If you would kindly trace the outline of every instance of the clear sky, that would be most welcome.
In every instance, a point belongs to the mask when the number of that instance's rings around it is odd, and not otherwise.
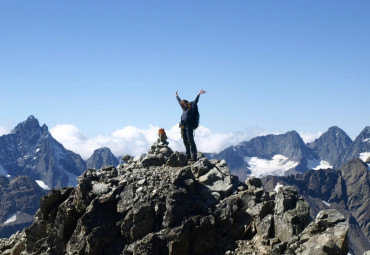
[[[341,127],[352,137],[357,136],[365,126],[370,124],[368,113],[370,109],[370,1],[314,1],[132,1],[107,1],[83,0],[75,1],[1,0],[0,8],[0,132],[5,133],[32,114],[51,129],[58,127],[62,138],[64,126],[74,130],[85,139],[107,137],[128,127],[147,132],[153,127],[172,128],[179,120],[181,113],[174,96],[177,89],[181,98],[193,100],[200,89],[208,91],[199,100],[201,123],[209,133],[232,134],[254,130],[281,132],[292,130],[317,134],[334,125]]]

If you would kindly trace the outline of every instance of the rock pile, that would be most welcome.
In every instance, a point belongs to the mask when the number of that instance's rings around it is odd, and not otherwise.
[[[198,254],[308,254],[307,251],[319,251],[323,254],[347,254],[347,236],[348,225],[336,210],[323,211],[313,222],[309,223],[309,207],[293,188],[284,186],[277,193],[264,191],[260,178],[250,178],[244,184],[230,174],[229,169],[224,160],[209,160],[200,153],[197,161],[189,164],[184,154],[172,151],[166,144],[155,143],[145,156],[133,158],[128,156],[124,157],[126,164],[116,167],[108,166],[98,170],[87,169],[78,179],[77,188],[70,187],[52,191],[41,199],[41,205],[33,225],[22,232],[0,241],[0,254]]]

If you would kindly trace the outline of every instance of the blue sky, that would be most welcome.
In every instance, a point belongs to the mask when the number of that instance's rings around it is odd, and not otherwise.
[[[208,92],[200,98],[201,124],[210,132],[219,134],[244,132],[253,129],[275,132],[296,131],[317,133],[337,124],[353,138],[369,123],[370,65],[370,1],[115,1],[6,1],[0,1],[0,130],[9,130],[32,114],[51,128],[67,124],[74,127],[85,139],[107,136],[128,126],[143,130],[149,130],[151,126],[171,129],[179,120],[181,113],[174,96],[177,89],[181,98],[192,100],[201,88]]]

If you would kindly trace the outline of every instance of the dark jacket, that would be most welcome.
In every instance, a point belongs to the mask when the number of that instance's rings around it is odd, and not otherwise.
[[[195,100],[191,102],[190,101],[191,108],[186,110],[183,109],[183,114],[182,112],[181,120],[180,124],[186,126],[190,126],[188,125],[192,122],[191,119],[193,115],[192,113],[192,109],[193,111],[195,104],[196,106],[199,100],[199,96],[201,96],[198,94]],[[176,97],[181,107],[181,100],[177,95]]]

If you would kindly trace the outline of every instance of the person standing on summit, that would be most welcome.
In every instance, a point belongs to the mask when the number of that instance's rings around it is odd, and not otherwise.
[[[189,160],[197,160],[197,150],[196,145],[194,139],[194,129],[198,128],[199,122],[199,114],[197,104],[199,100],[199,95],[206,93],[202,88],[198,94],[195,100],[189,103],[187,100],[181,100],[178,95],[178,91],[176,91],[176,97],[183,111],[182,113],[181,120],[179,125],[181,129],[181,133],[186,150],[186,155]]]

